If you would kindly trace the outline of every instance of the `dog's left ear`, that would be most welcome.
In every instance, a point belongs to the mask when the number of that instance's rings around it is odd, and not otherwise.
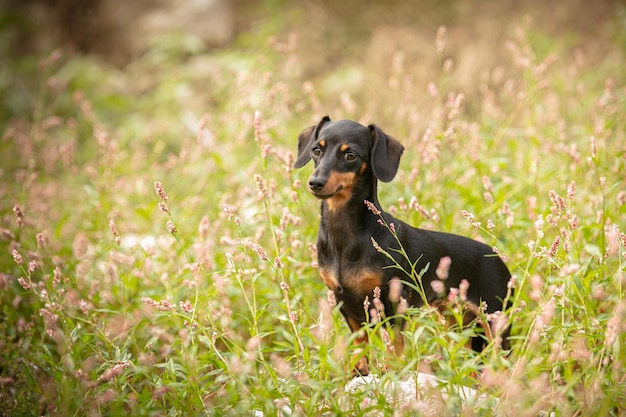
[[[330,121],[331,121],[329,117],[325,115],[318,124],[304,129],[298,136],[298,156],[296,161],[294,164],[294,168],[300,168],[311,160],[310,150],[311,152],[311,146],[317,137],[317,134],[323,125]]]
[[[404,146],[396,139],[384,133],[382,129],[373,124],[368,126],[372,137],[373,144],[371,154],[371,162],[374,175],[380,180],[384,182],[390,182],[395,176],[398,170],[401,156],[404,150]]]

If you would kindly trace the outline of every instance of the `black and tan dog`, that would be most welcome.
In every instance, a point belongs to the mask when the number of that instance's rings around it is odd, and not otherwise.
[[[415,277],[411,277],[402,271],[425,271],[421,279],[424,292],[429,304],[438,298],[430,284],[436,277],[435,269],[442,258],[449,257],[451,261],[445,286],[458,288],[462,279],[469,281],[467,300],[475,306],[486,303],[486,313],[502,311],[510,274],[502,260],[486,245],[462,236],[414,228],[382,211],[377,195],[377,181],[390,182],[396,175],[404,148],[400,142],[385,133],[376,125],[365,126],[350,120],[332,121],[326,116],[317,125],[307,128],[298,137],[298,157],[294,166],[299,169],[313,158],[315,168],[308,181],[309,192],[321,200],[321,221],[317,242],[319,274],[341,304],[340,309],[352,331],[356,332],[368,321],[364,303],[366,297],[372,300],[374,288],[379,287],[381,291],[380,299],[384,304],[387,317],[393,316],[392,305],[388,299],[389,283],[395,276],[408,283],[414,282]],[[404,285],[404,297],[410,306],[422,306],[425,300],[409,285]],[[369,374],[367,359],[362,357],[356,364],[356,371],[363,375]],[[503,332],[502,348],[509,349],[508,329]],[[474,350],[482,350],[484,339],[471,341]],[[396,235],[380,224],[380,215],[388,225],[393,223]],[[385,251],[394,257],[395,263],[373,245],[372,239]],[[404,255],[400,255],[398,241],[414,265],[413,269]],[[364,336],[357,339],[357,343],[367,341]]]

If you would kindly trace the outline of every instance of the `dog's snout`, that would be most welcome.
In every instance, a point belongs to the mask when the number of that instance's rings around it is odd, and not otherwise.
[[[325,186],[327,182],[325,178],[317,177],[311,177],[309,180],[309,187],[313,192],[317,192],[322,190]]]

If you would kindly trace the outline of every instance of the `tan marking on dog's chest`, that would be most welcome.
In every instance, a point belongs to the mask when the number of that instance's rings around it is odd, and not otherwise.
[[[383,282],[383,276],[382,271],[367,269],[362,269],[354,271],[350,271],[341,277],[341,285],[348,291],[369,296],[371,300],[373,292],[376,287],[381,287]]]
[[[321,278],[328,288],[333,291],[337,291],[341,288],[345,291],[362,295],[363,297],[368,296],[372,299],[374,288],[382,286],[382,272],[365,269],[345,272],[340,276],[333,268],[320,267],[319,272]]]
[[[319,271],[320,276],[329,289],[333,291],[337,291],[339,284],[336,274],[331,270],[326,268],[320,268]]]

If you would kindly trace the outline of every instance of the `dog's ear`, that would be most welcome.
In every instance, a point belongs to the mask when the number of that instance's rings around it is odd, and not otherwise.
[[[400,159],[404,149],[403,145],[396,139],[386,134],[376,125],[373,124],[368,126],[372,137],[373,144],[370,158],[374,175],[380,180],[384,182],[390,182],[395,176],[399,167]]]
[[[331,120],[328,116],[324,116],[318,124],[308,127],[301,132],[298,137],[298,156],[296,161],[294,164],[294,168],[299,168],[303,166],[310,161],[311,157],[311,146],[317,137],[319,131],[323,125]]]

